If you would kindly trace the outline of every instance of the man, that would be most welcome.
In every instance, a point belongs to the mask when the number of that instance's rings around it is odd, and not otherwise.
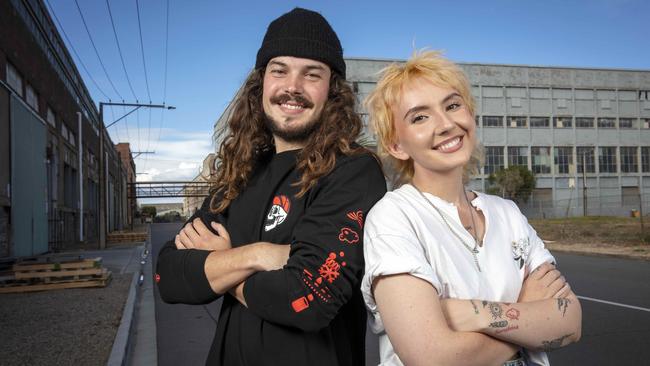
[[[366,314],[359,288],[364,266],[362,241],[364,215],[385,192],[385,181],[375,156],[354,143],[362,128],[361,120],[354,110],[355,96],[345,81],[345,65],[338,37],[324,18],[313,11],[297,8],[271,22],[257,55],[256,66],[239,93],[228,121],[229,133],[220,147],[219,166],[212,194],[171,243],[167,243],[159,255],[156,278],[163,301],[175,303],[203,304],[224,296],[215,337],[207,361],[210,365],[365,365]]]

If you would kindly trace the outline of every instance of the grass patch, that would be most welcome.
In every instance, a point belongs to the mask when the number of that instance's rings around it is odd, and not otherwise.
[[[641,231],[640,218],[601,216],[589,216],[585,217],[578,217],[546,219],[538,219],[530,220],[530,224],[534,227],[540,237],[546,240],[552,240],[561,243],[591,243],[637,245],[646,243],[650,243],[650,218],[644,216],[645,230],[644,234]]]

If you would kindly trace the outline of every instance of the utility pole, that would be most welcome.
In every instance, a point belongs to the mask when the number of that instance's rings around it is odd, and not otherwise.
[[[99,138],[99,226],[99,245],[100,249],[106,249],[107,223],[107,209],[108,197],[107,186],[108,168],[104,143],[105,136],[108,141],[107,133],[107,129],[116,123],[142,107],[149,108],[165,108],[171,110],[176,108],[172,106],[168,106],[164,104],[119,103],[108,102],[99,102],[99,109],[100,129]],[[121,106],[134,107],[132,110],[116,120],[105,126],[103,119],[103,110],[104,106]]]
[[[582,158],[582,163],[583,177],[582,181],[583,189],[583,216],[587,216],[587,196],[586,175],[586,155],[583,151]]]

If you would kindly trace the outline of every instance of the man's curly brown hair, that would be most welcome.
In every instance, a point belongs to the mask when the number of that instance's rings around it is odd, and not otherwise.
[[[250,73],[234,103],[234,107],[227,120],[226,125],[228,134],[221,144],[217,157],[218,164],[216,176],[211,180],[213,193],[210,205],[211,212],[218,213],[223,212],[245,187],[261,154],[273,151],[273,137],[265,124],[265,115],[262,104],[263,81],[265,68],[259,68]],[[293,184],[301,188],[296,196],[301,197],[315,185],[318,179],[330,173],[334,168],[337,154],[352,155],[367,150],[357,145],[352,145],[362,131],[362,122],[355,110],[356,98],[351,88],[341,76],[333,72],[331,76],[327,100],[316,127],[298,154],[296,167],[301,173],[301,179]]]

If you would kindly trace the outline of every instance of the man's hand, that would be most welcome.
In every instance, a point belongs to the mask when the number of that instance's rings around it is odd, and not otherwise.
[[[567,296],[570,292],[570,287],[561,273],[557,270],[553,264],[548,263],[544,263],[528,275],[523,284],[519,297],[518,302],[528,302],[553,298],[562,298]]]
[[[221,250],[231,249],[231,244],[229,235],[224,226],[216,222],[211,222],[211,226],[219,233],[216,235],[205,226],[200,218],[196,218],[191,222],[186,224],[175,238],[175,242],[177,249]]]
[[[258,246],[256,262],[258,271],[268,271],[282,269],[286,264],[289,257],[291,246],[287,244],[275,244],[262,242],[257,244]]]

